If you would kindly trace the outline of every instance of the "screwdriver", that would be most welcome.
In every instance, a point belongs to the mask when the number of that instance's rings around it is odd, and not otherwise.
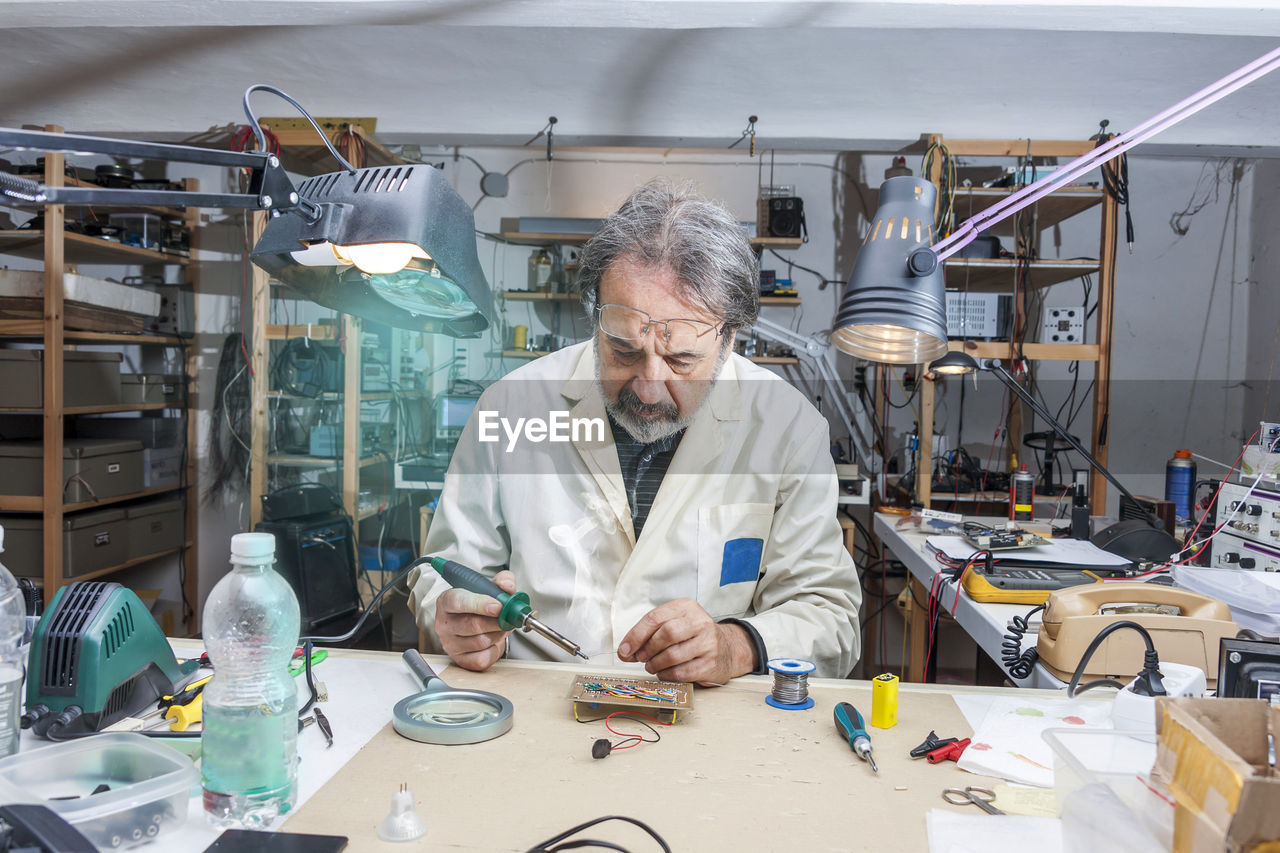
[[[157,710],[148,713],[139,718],[140,721],[145,721],[153,717],[164,714],[174,705],[181,705],[190,702],[194,697],[198,696],[203,687],[213,676],[205,676],[186,685],[174,694],[162,697]]]
[[[184,704],[174,703],[166,710],[163,721],[148,726],[145,730],[149,731],[168,725],[171,731],[184,732],[193,724],[202,723],[202,692],[197,691],[193,698],[189,698]]]
[[[853,751],[861,758],[869,763],[872,770],[878,773],[878,769],[872,755],[872,746],[868,735],[865,729],[865,724],[862,716],[850,703],[842,702],[836,705],[834,712],[834,718],[837,729],[846,740]]]
[[[498,619],[501,630],[511,630],[534,631],[571,654],[588,659],[579,646],[544,624],[536,618],[537,614],[533,611],[527,594],[522,592],[511,594],[504,591],[488,577],[458,563],[439,557],[431,557],[430,564],[451,586],[495,598],[502,606]]]

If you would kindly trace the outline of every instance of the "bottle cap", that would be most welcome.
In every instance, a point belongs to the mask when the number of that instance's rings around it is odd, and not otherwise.
[[[1189,459],[1192,455],[1192,451],[1188,449],[1180,449],[1175,451],[1174,457],[1180,459]]]
[[[1028,470],[1026,464],[1021,464],[1020,467],[1020,472],[1025,472]]]
[[[256,559],[275,556],[275,538],[273,534],[265,533],[242,533],[234,535],[231,540],[231,556],[236,557],[251,558]]]

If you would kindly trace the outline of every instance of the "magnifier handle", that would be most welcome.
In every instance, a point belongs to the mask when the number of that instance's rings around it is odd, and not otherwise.
[[[414,649],[408,649],[403,653],[402,658],[405,663],[413,674],[422,684],[425,689],[431,680],[439,680],[438,676],[419,652]]]

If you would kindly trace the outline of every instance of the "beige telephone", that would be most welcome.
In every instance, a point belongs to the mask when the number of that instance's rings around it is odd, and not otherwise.
[[[1236,636],[1238,630],[1225,603],[1193,592],[1156,584],[1129,582],[1108,582],[1055,590],[1047,597],[1036,650],[1041,661],[1057,678],[1068,682],[1090,643],[1100,631],[1115,621],[1126,620],[1138,623],[1150,633],[1161,661],[1194,666],[1204,671],[1211,687],[1215,685],[1220,638]],[[1136,631],[1119,630],[1110,635],[1092,655],[1081,682],[1107,677],[1127,682],[1142,669],[1145,645]]]

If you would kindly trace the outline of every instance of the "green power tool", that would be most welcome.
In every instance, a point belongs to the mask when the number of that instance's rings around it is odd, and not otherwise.
[[[199,668],[198,659],[180,665],[157,623],[134,592],[114,582],[79,582],[60,588],[34,630],[30,648],[27,676],[26,710],[22,718],[22,728],[31,728],[36,735],[53,739],[102,729],[152,705],[162,696],[172,695],[185,676]]]

